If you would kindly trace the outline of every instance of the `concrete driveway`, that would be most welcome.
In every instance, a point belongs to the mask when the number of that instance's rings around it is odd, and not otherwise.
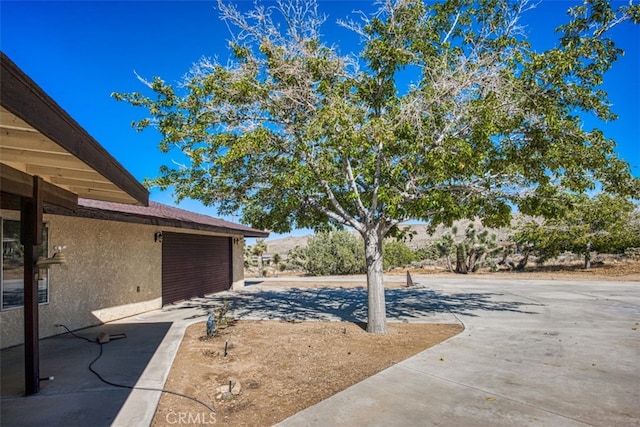
[[[438,346],[434,347],[285,420],[280,426],[547,426],[640,426],[640,283],[492,280],[466,278],[462,280],[422,277],[413,280],[428,287],[433,303],[442,306],[464,323],[466,331]]]

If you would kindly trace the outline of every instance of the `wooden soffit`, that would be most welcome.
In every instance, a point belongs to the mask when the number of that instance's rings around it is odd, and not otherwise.
[[[1,52],[0,96],[0,162],[16,170],[32,176],[40,176],[45,182],[75,194],[82,198],[148,206],[148,191],[115,159],[32,80],[21,71],[5,54]],[[1,191],[11,193],[11,189],[4,187]]]
[[[2,194],[2,203],[0,207],[7,209],[19,210],[19,201],[12,198],[9,196],[17,196],[23,198],[32,198],[34,193],[34,181],[33,176],[22,172],[3,163],[0,163],[0,188],[3,189]],[[46,182],[42,182],[42,187],[40,191],[43,202],[73,211],[77,211],[78,199],[78,195],[53,184]],[[5,193],[4,189],[9,189],[8,194]]]

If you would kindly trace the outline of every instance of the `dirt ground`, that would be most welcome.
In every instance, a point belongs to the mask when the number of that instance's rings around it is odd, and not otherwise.
[[[222,331],[219,336],[207,339],[205,323],[195,324],[188,328],[164,388],[191,396],[213,406],[213,414],[200,404],[177,396],[163,394],[152,425],[156,426],[183,425],[211,424],[226,426],[270,426],[382,370],[445,340],[461,332],[463,326],[455,324],[388,324],[389,334],[385,336],[375,336],[365,332],[362,325],[345,322],[305,322],[295,323],[275,321],[239,321]],[[229,381],[233,392],[222,397],[220,391],[229,391]]]
[[[463,326],[434,324],[389,324],[389,335],[375,336],[366,333],[361,325],[344,322],[308,322],[294,323],[274,321],[239,321],[221,331],[219,336],[207,339],[205,323],[199,323],[188,327],[164,388],[199,399],[214,409],[213,413],[197,402],[163,393],[152,426],[187,425],[270,426],[390,366],[461,332]],[[559,279],[580,281],[593,280],[640,281],[640,261],[622,260],[603,263],[596,263],[590,271],[583,270],[579,262],[540,267],[531,267],[522,272],[479,272],[469,277],[486,279],[497,278],[553,280]],[[266,281],[261,285],[299,287],[326,287],[322,282],[289,281]],[[437,268],[413,270],[412,275],[427,274],[431,277],[465,277]],[[347,287],[362,287],[365,282],[346,277],[343,282],[332,281],[332,286]],[[406,286],[402,283],[388,283],[389,288]],[[399,270],[389,274],[406,275],[406,270]]]
[[[538,266],[533,265],[526,267],[523,271],[501,270],[494,272],[483,270],[477,273],[470,274],[469,277],[488,279],[495,278],[508,279],[573,280],[594,280],[636,281],[640,280],[640,261],[626,259],[622,260],[609,259],[605,261],[596,261],[589,270],[584,270],[582,261],[576,261]],[[440,275],[444,277],[462,277],[458,274],[452,273],[441,267],[437,267],[429,269],[412,270],[412,274],[423,274]],[[396,272],[396,274],[406,274],[406,270]]]
[[[468,275],[469,278],[490,279],[557,280],[598,281],[640,281],[640,260],[622,259],[624,260],[607,259],[603,261],[595,261],[590,270],[584,270],[582,261],[574,261],[538,266],[533,264],[521,271],[501,270],[494,272],[484,269]],[[389,276],[406,276],[407,269],[412,276],[423,275],[434,277],[462,278],[466,276],[449,272],[444,266],[433,266],[421,268],[397,269],[384,273]],[[276,282],[271,281],[260,283],[269,286],[304,287],[322,287],[326,285],[321,282],[291,282],[291,277],[302,276],[301,273],[288,272],[279,274],[279,277],[287,277],[288,281]],[[344,281],[336,285],[343,287],[358,287],[366,284],[364,277],[360,283],[346,276]],[[404,282],[387,282],[384,287],[395,288],[406,286]],[[273,276],[269,276],[273,280]]]

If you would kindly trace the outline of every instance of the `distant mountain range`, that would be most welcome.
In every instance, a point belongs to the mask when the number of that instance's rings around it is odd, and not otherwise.
[[[450,227],[439,226],[432,236],[427,231],[427,225],[421,224],[411,224],[406,226],[416,233],[413,238],[405,242],[409,248],[415,250],[429,245],[434,241],[438,239],[446,232],[450,230]],[[283,255],[297,246],[302,247],[306,247],[313,235],[305,235],[307,236],[287,237],[270,240],[266,240],[267,248],[267,254],[278,254]],[[509,228],[489,228],[490,232],[496,234],[498,241],[508,239],[510,232]],[[458,235],[462,236],[468,225],[472,221],[466,220],[456,222],[458,229]],[[483,230],[484,228],[479,220],[475,220],[475,225],[478,230]],[[356,231],[353,235],[359,235]]]

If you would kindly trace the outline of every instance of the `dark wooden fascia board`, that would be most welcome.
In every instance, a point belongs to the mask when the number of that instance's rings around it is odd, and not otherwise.
[[[1,191],[0,192],[0,209],[12,210],[16,211],[20,211],[21,205],[21,199],[19,196]]]
[[[2,192],[25,198],[31,198],[34,193],[34,180],[32,176],[4,164],[0,162],[0,188]],[[74,193],[54,185],[47,182],[41,182],[42,187],[40,193],[43,199],[43,203],[54,205],[73,211],[77,210],[78,204],[78,196]]]
[[[142,205],[147,206],[149,194],[146,188],[140,183],[66,112],[2,52],[0,52],[0,102],[2,106],[21,119],[28,123],[44,135],[95,170],[131,196]]]
[[[48,214],[69,216],[85,218],[123,222],[174,228],[218,233],[222,234],[239,235],[246,237],[266,238],[269,234],[268,232],[243,230],[230,227],[223,227],[173,219],[119,212],[79,206],[76,212],[73,212],[53,206],[45,206],[44,212]]]

